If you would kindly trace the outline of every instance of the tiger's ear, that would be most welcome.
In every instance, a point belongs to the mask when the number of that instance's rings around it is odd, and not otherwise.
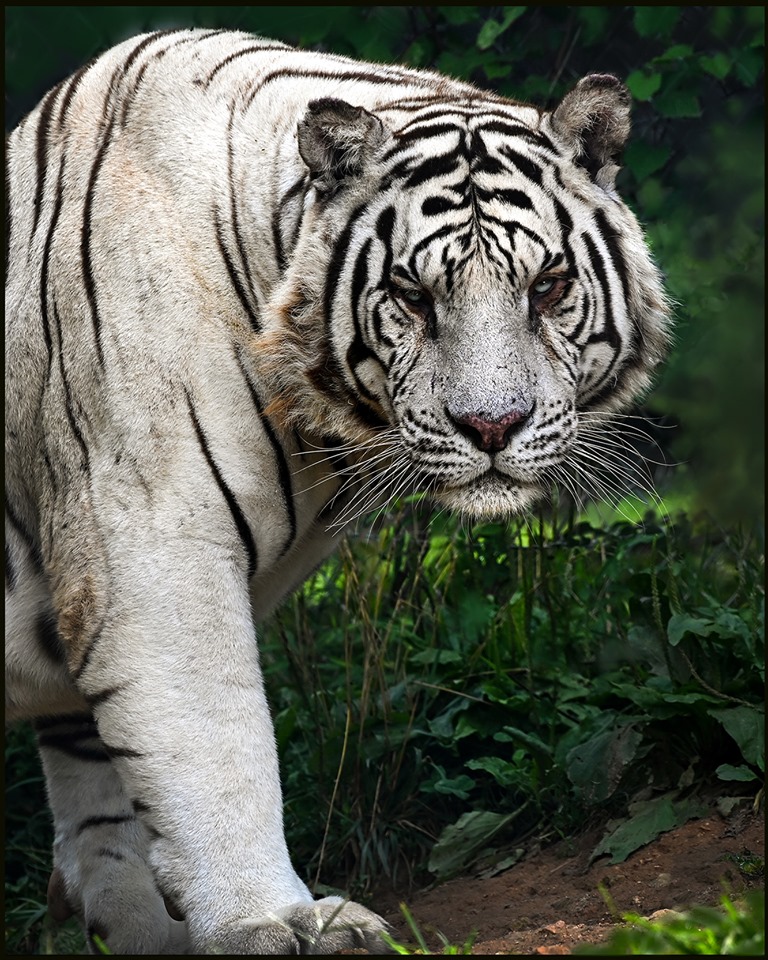
[[[321,192],[333,192],[343,180],[360,176],[366,161],[373,153],[385,138],[384,128],[379,118],[362,108],[334,98],[323,98],[309,102],[305,115],[298,125],[298,147],[300,155],[309,169],[313,185]]]
[[[582,79],[564,98],[552,115],[552,128],[559,138],[573,147],[575,163],[585,169],[596,183],[605,189],[612,189],[619,167],[619,162],[630,132],[630,114],[631,96],[626,86],[615,76],[607,74],[590,74]]]

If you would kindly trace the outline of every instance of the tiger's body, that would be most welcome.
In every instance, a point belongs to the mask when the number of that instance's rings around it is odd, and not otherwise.
[[[55,916],[74,912],[116,952],[333,952],[343,946],[380,947],[381,920],[364,908],[329,898],[315,902],[291,865],[284,838],[277,759],[253,628],[333,549],[337,533],[367,509],[407,490],[422,490],[473,518],[524,510],[557,478],[593,416],[622,407],[644,389],[667,344],[667,303],[640,229],[614,191],[615,161],[629,131],[627,91],[612,77],[587,77],[551,115],[434,74],[305,52],[243,34],[214,31],[170,31],[127,40],[55,88],[10,136],[7,153],[9,260],[6,300],[6,561],[7,719],[35,719],[56,831],[50,903]]]

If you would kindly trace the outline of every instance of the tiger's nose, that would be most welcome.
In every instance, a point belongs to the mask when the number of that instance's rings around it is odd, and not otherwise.
[[[496,453],[504,449],[508,444],[512,434],[529,418],[533,410],[533,403],[529,406],[511,409],[500,417],[496,417],[480,412],[453,414],[448,410],[448,415],[457,426],[460,433],[472,441],[477,448],[485,452]]]

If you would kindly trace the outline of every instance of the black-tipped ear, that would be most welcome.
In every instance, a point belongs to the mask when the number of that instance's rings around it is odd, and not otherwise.
[[[592,74],[583,78],[564,98],[552,115],[552,128],[560,139],[573,145],[574,162],[583,167],[599,185],[608,188],[613,186],[622,152],[629,136],[631,96],[626,86],[617,77],[607,74]]]
[[[366,160],[376,149],[384,139],[384,128],[378,117],[359,107],[338,99],[324,98],[309,102],[305,116],[298,124],[298,145],[299,153],[309,169],[313,183],[320,191],[331,191],[343,180],[361,175]]]

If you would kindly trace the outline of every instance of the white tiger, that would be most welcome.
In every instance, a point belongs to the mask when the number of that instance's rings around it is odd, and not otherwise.
[[[616,163],[629,131],[629,96],[611,75],[589,75],[549,113],[431,73],[355,62],[230,32],[178,30],[135,37],[112,49],[51,91],[10,136],[7,152],[9,260],[6,301],[6,556],[8,717],[36,720],[56,835],[49,899],[55,917],[74,913],[116,953],[330,953],[351,945],[383,950],[380,918],[357,904],[313,897],[292,866],[284,838],[277,757],[253,629],[334,548],[334,532],[398,492],[422,490],[469,517],[508,516],[532,504],[567,468],[589,416],[623,406],[644,390],[668,343],[668,304],[641,230],[614,190]]]

